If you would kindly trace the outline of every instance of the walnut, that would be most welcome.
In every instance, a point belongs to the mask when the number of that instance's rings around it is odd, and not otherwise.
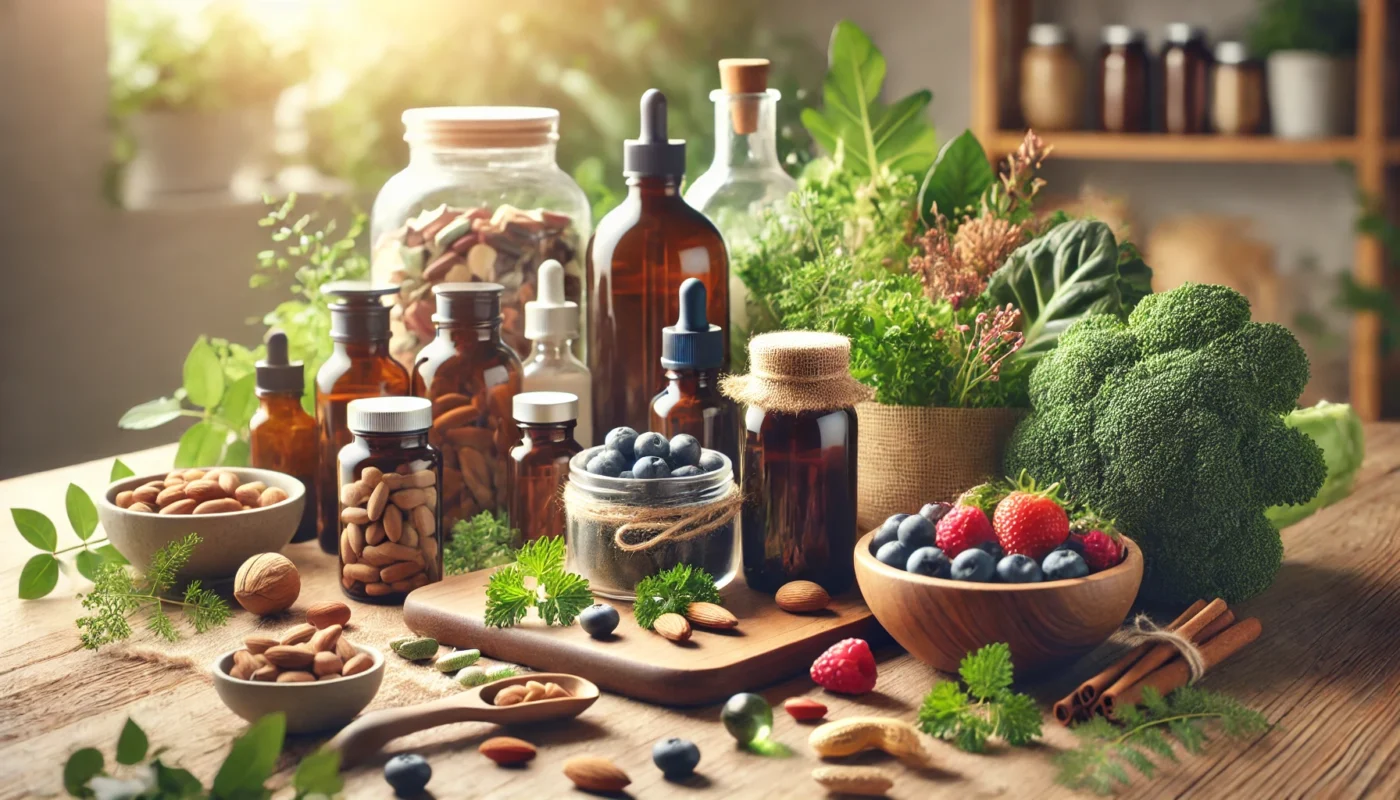
[[[262,553],[254,556],[245,561],[238,571],[234,583],[234,597],[242,607],[252,613],[263,616],[278,613],[290,607],[299,596],[301,582],[298,570],[289,559],[277,553]]]

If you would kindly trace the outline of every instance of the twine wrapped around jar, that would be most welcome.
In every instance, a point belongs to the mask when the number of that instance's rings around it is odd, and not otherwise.
[[[788,414],[852,407],[873,397],[874,391],[850,375],[850,344],[847,338],[838,334],[804,331],[782,331],[755,336],[749,343],[750,372],[746,375],[723,377],[720,387],[725,395],[739,403]]]
[[[608,526],[615,526],[614,543],[619,550],[630,553],[649,549],[665,542],[680,542],[700,537],[732,523],[742,505],[742,493],[736,484],[731,483],[724,494],[712,501],[700,505],[672,506],[642,506],[613,503],[589,497],[570,483],[564,487],[564,501],[569,516]]]

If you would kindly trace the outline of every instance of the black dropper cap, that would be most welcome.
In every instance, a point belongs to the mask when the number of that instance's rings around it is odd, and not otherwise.
[[[685,171],[685,139],[667,139],[667,103],[665,95],[657,89],[649,89],[641,98],[641,121],[639,138],[626,140],[624,144],[624,175],[628,177],[682,177]]]
[[[302,361],[290,362],[289,357],[287,335],[282,331],[275,328],[269,331],[265,339],[266,349],[266,357],[255,364],[256,377],[255,381],[257,394],[269,393],[302,395],[304,389],[304,369]]]
[[[321,292],[334,300],[328,306],[331,317],[331,340],[344,342],[363,341],[383,341],[390,339],[389,308],[382,301],[383,297],[398,293],[398,287],[388,284],[373,284],[367,281],[336,281],[323,286]]]
[[[679,318],[674,326],[664,327],[662,333],[662,354],[660,361],[663,367],[669,370],[691,369],[700,370],[717,368],[721,365],[723,353],[723,337],[721,327],[708,323],[706,313],[707,296],[704,284],[696,278],[689,278],[682,283],[679,290],[680,304]]]

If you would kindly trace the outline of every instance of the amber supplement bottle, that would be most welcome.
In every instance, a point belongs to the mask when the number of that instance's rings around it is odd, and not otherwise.
[[[513,415],[519,426],[520,442],[510,452],[511,461],[508,479],[511,525],[521,532],[524,540],[531,541],[546,536],[563,536],[567,527],[561,492],[569,476],[569,461],[583,449],[574,437],[579,405],[577,396],[564,392],[525,392],[513,398]]]
[[[429,441],[443,452],[442,518],[448,532],[457,521],[470,518],[483,510],[501,514],[508,511],[506,479],[511,447],[519,440],[512,418],[512,399],[522,391],[523,367],[515,352],[502,341],[501,284],[472,282],[434,285],[436,338],[419,352],[413,375],[413,394],[432,401],[433,422]]]
[[[1184,23],[1171,23],[1166,28],[1166,42],[1160,57],[1161,93],[1160,98],[1160,112],[1163,132],[1175,134],[1198,134],[1207,132],[1208,86],[1212,57],[1205,44],[1204,33],[1199,27]]]
[[[754,589],[772,592],[791,580],[814,580],[832,594],[847,590],[854,580],[853,553],[856,537],[857,469],[857,419],[853,406],[871,397],[871,390],[857,382],[849,373],[849,341],[840,335],[799,331],[763,334],[749,342],[750,375],[727,377],[722,384],[726,395],[746,405],[741,480],[745,501],[741,514],[741,542],[746,582]]]
[[[1116,24],[1106,26],[1102,29],[1097,71],[1098,130],[1116,133],[1132,133],[1148,131],[1149,126],[1149,60],[1142,32],[1127,25]]]
[[[691,434],[705,448],[720,451],[738,465],[739,427],[738,406],[719,391],[719,370],[722,363],[725,345],[720,327],[707,322],[705,285],[695,279],[686,279],[679,289],[680,311],[676,323],[663,329],[661,362],[668,385],[651,401],[649,430],[661,433],[669,439],[679,434]]]
[[[338,523],[336,458],[339,452],[353,437],[347,425],[347,406],[353,400],[370,397],[406,395],[409,389],[409,374],[390,354],[389,310],[381,299],[398,291],[394,286],[356,281],[341,281],[328,284],[321,290],[333,299],[330,305],[332,352],[316,374],[316,420],[318,431],[318,531],[322,549],[332,554],[338,551]]]
[[[662,353],[661,329],[679,316],[678,290],[685,279],[696,278],[706,286],[708,320],[728,320],[728,264],[725,243],[712,222],[681,199],[680,189],[685,163],[685,141],[667,139],[666,98],[654,88],[642,96],[640,137],[624,144],[624,171],[629,189],[626,199],[600,221],[588,248],[587,265],[588,297],[587,352],[592,379],[594,430],[598,436],[620,425],[646,431],[651,397],[664,380],[658,363]],[[724,332],[724,352],[727,364],[728,333]]]
[[[429,401],[411,396],[357,399],[348,405],[348,424],[353,440],[339,451],[337,463],[338,485],[332,495],[339,501],[338,538],[342,586],[346,595],[356,600],[386,604],[400,604],[409,591],[442,579],[443,569],[440,494],[442,467],[440,452],[428,443],[428,432],[433,418]]]
[[[294,476],[304,484],[306,493],[302,519],[291,541],[296,542],[308,541],[317,537],[316,467],[318,450],[316,420],[301,407],[305,388],[303,362],[289,362],[287,337],[283,331],[272,329],[266,339],[266,358],[256,363],[255,386],[260,405],[250,421],[250,463],[253,467],[278,471]]]

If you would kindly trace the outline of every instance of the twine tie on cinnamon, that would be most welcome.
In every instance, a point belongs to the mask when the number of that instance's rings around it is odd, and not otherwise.
[[[1162,642],[1170,645],[1176,649],[1189,669],[1189,684],[1195,684],[1207,671],[1204,657],[1199,648],[1191,639],[1175,631],[1160,627],[1145,614],[1140,613],[1133,619],[1133,631],[1130,637],[1130,642],[1135,645],[1144,642]]]
[[[649,549],[666,542],[681,542],[703,536],[731,523],[737,515],[742,505],[742,493],[736,484],[731,483],[723,495],[709,502],[679,506],[642,506],[611,503],[590,498],[571,484],[565,484],[564,493],[567,512],[570,516],[615,527],[614,544],[619,550],[630,553]]]

